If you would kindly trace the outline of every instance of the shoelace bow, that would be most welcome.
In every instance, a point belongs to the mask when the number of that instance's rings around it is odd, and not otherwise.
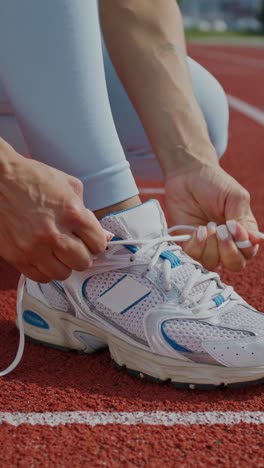
[[[157,262],[162,252],[170,250],[174,252],[183,250],[179,246],[171,243],[178,242],[183,242],[191,239],[191,235],[184,235],[172,236],[168,235],[157,239],[149,240],[133,240],[111,241],[109,245],[117,244],[128,245],[137,245],[142,247],[138,250],[141,254],[155,248],[155,252],[148,266],[149,270],[153,268]],[[203,307],[211,308],[215,308],[216,304],[212,300],[214,293],[218,294],[219,288],[218,283],[220,279],[216,273],[206,273],[202,272],[201,268],[197,268],[187,281],[181,295],[180,301],[182,304],[188,302],[188,296],[194,286],[209,280],[216,280],[210,282],[198,304],[194,305],[197,312]],[[12,372],[20,362],[24,353],[25,340],[22,311],[23,294],[26,281],[26,277],[22,274],[18,283],[17,300],[17,326],[19,330],[19,344],[16,356],[12,363],[4,370],[0,372],[0,378]],[[165,259],[163,265],[164,286],[165,290],[170,290],[171,286],[172,272],[171,263]],[[172,226],[168,231],[168,234],[175,231],[184,230],[196,231],[198,227],[187,225]],[[227,286],[220,293],[226,301],[231,297],[233,291],[233,287]],[[251,241],[235,242],[239,249],[247,248],[252,246]],[[193,264],[200,267],[199,263],[189,259]],[[260,238],[264,238],[264,234],[258,233]],[[134,256],[138,255],[135,252]]]

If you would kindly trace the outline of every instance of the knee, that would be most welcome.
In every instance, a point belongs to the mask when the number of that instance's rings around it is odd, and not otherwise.
[[[219,82],[213,77],[212,78],[214,81],[213,85],[214,89],[214,105],[213,112],[209,112],[207,118],[206,116],[210,136],[213,144],[216,150],[219,159],[223,156],[226,151],[228,144],[229,122],[229,108],[227,96],[223,88]]]
[[[226,94],[223,88],[216,78],[203,67],[189,57],[189,65],[193,86],[194,93],[202,111],[206,121],[210,138],[215,148],[219,158],[221,158],[227,149],[228,141],[229,115],[229,108]]]

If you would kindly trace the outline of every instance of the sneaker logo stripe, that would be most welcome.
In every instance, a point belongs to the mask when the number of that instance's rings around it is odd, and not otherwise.
[[[151,293],[151,289],[140,283],[127,275],[124,275],[117,281],[106,291],[97,299],[97,303],[102,305],[106,307],[112,311],[116,313],[123,314],[143,300]]]
[[[128,310],[132,308],[147,297],[152,292],[150,291],[138,300],[132,304],[120,313],[122,314],[126,313]]]
[[[99,296],[101,297],[103,296],[112,289],[121,281],[128,276],[126,275],[123,276],[119,279],[110,287]]]

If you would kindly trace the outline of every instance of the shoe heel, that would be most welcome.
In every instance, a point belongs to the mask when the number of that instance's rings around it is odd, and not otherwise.
[[[93,353],[107,346],[103,340],[89,333],[88,327],[86,323],[76,318],[69,314],[50,308],[33,297],[24,291],[22,306],[22,313],[25,336],[33,341],[43,344],[50,347],[59,348],[65,350],[73,350],[85,353]]]

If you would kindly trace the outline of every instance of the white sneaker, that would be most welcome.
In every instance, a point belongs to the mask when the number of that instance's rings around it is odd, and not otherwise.
[[[152,200],[135,208],[105,217],[101,222],[104,228],[114,233],[115,237],[104,254],[97,258],[91,268],[83,273],[74,272],[69,279],[61,283],[38,284],[26,279],[22,303],[23,322],[26,336],[48,345],[90,353],[105,347],[109,348],[112,358],[119,365],[142,377],[146,376],[163,381],[170,380],[177,385],[187,384],[192,388],[196,386],[214,386],[261,381],[264,377],[264,315],[256,311],[234,292],[232,287],[224,285],[217,274],[208,272],[199,264],[186,255],[172,240],[179,237],[169,237],[164,215],[157,201]]]

